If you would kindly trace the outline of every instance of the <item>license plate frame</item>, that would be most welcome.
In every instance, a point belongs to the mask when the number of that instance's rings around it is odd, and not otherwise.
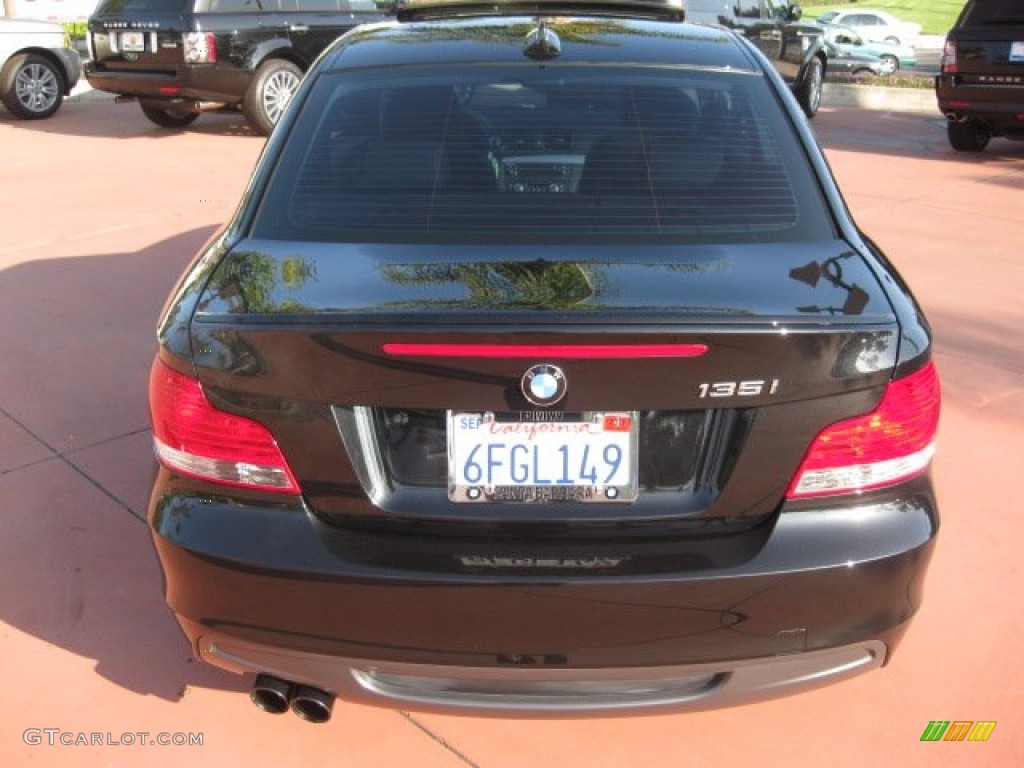
[[[120,44],[122,52],[135,53],[146,52],[146,31],[130,30],[120,32]]]
[[[576,413],[552,413],[536,412],[502,413],[448,410],[446,414],[449,489],[448,498],[455,503],[485,504],[497,502],[524,503],[573,502],[590,503],[632,503],[638,497],[638,412],[618,411],[591,411]]]

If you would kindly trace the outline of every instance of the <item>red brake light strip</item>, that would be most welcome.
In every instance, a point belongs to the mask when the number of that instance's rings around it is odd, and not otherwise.
[[[518,358],[599,359],[676,358],[701,357],[709,351],[709,346],[701,344],[646,344],[624,345],[605,344],[583,345],[474,344],[384,343],[381,350],[387,355],[405,357],[484,358]]]

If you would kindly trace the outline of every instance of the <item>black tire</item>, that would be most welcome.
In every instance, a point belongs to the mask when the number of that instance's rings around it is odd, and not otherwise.
[[[271,59],[260,65],[247,89],[242,101],[242,110],[250,126],[261,135],[269,135],[280,118],[295,92],[303,76],[302,70],[291,62],[281,59]]]
[[[45,57],[35,54],[19,54],[9,60],[0,74],[0,99],[8,110],[18,118],[29,120],[48,118],[57,112],[62,103],[65,86],[64,74],[59,66]]]
[[[886,75],[891,75],[896,73],[899,68],[899,61],[897,57],[891,54],[884,54],[879,57],[884,67],[883,72]]]
[[[796,89],[796,97],[807,118],[813,118],[819,108],[821,103],[824,74],[824,67],[820,57],[816,56],[808,63],[805,76]]]
[[[195,121],[198,117],[198,113],[177,111],[173,109],[141,105],[142,112],[150,121],[159,126],[165,128],[178,129],[186,127]]]
[[[971,120],[964,122],[947,122],[947,132],[949,143],[954,150],[962,152],[971,152],[975,153],[983,151],[991,138],[991,131],[983,124]]]

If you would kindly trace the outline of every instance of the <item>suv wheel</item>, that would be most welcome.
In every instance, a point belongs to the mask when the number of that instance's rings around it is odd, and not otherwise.
[[[980,152],[985,149],[991,137],[991,131],[981,123],[974,121],[947,123],[947,131],[949,143],[954,150],[965,152]]]
[[[242,108],[246,118],[255,131],[268,136],[280,118],[295,92],[304,74],[297,66],[286,60],[275,59],[264,62],[258,69],[243,98]]]
[[[198,113],[183,112],[171,109],[142,105],[141,108],[145,116],[151,121],[157,125],[166,128],[182,128],[188,126],[197,119]]]
[[[54,63],[41,56],[33,54],[21,54],[11,58],[0,74],[0,99],[11,113],[22,119],[42,119],[52,115],[60,108],[64,87],[62,74]]]
[[[823,65],[820,57],[816,56],[808,63],[806,76],[797,88],[796,96],[799,103],[808,118],[813,118],[820,106],[822,95],[823,73]]]

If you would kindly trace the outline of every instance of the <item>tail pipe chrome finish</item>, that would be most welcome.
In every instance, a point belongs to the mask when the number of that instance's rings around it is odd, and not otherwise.
[[[250,697],[254,704],[264,711],[273,714],[281,714],[291,709],[298,717],[312,723],[326,723],[332,715],[334,696],[324,690],[311,686],[294,683],[266,674],[259,674],[255,680]]]
[[[291,709],[298,717],[312,723],[325,723],[331,718],[334,700],[334,696],[326,691],[314,687],[303,685],[295,685],[292,691],[291,700]]]
[[[251,699],[255,705],[264,711],[273,714],[281,714],[287,711],[290,705],[292,686],[289,682],[269,675],[259,674],[256,679],[250,695]]]

